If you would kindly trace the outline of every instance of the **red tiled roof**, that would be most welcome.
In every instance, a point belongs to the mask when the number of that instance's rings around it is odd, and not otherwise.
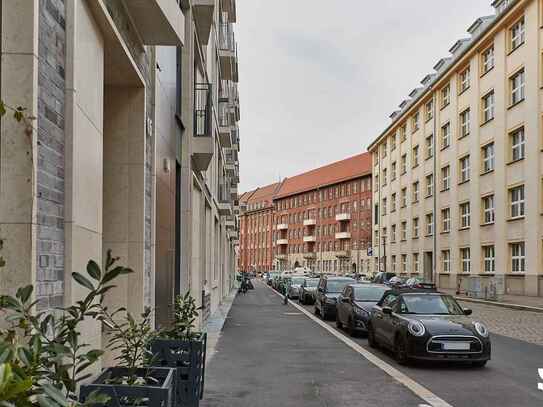
[[[371,174],[372,166],[372,157],[370,153],[366,152],[331,164],[285,179],[279,189],[275,194],[274,199],[282,198],[308,191],[321,187],[360,177],[366,175]]]
[[[265,202],[266,206],[270,206],[272,203],[274,195],[282,183],[275,183],[262,187],[260,187],[254,190],[242,194],[240,198],[240,202],[244,202],[248,204],[261,202]]]

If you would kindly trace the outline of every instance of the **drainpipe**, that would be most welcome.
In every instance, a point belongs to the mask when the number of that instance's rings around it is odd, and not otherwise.
[[[437,197],[438,193],[437,188],[437,179],[438,175],[437,170],[437,123],[437,104],[436,95],[434,91],[432,98],[433,102],[433,163],[434,172],[433,181],[433,245],[432,268],[432,283],[437,284],[437,213]]]

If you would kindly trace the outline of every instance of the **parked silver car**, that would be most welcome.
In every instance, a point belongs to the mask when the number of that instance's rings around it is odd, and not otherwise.
[[[290,276],[291,280],[291,283],[288,290],[287,295],[288,299],[297,299],[299,298],[300,290],[302,284],[306,278],[306,276],[300,275],[292,275]]]

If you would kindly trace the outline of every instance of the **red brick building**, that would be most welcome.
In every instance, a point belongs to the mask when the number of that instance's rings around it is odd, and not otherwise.
[[[371,257],[367,255],[371,244],[371,220],[372,196],[371,189],[372,175],[371,157],[367,152],[286,179],[280,183],[271,185],[242,195],[241,203],[243,211],[241,217],[240,270],[292,269],[299,266],[303,266],[319,271],[343,273],[357,270],[362,273],[369,273]]]
[[[239,260],[238,269],[241,271],[268,271],[272,269],[273,261],[273,246],[272,241],[273,219],[273,197],[280,186],[280,183],[276,183],[247,192],[240,196],[240,205],[241,209],[240,224],[240,235]]]

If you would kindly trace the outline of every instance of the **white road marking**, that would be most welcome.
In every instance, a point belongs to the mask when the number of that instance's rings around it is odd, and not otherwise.
[[[359,354],[403,385],[409,389],[416,395],[433,407],[453,407],[453,406],[437,396],[428,389],[415,381],[391,365],[381,359],[338,331],[327,324],[299,305],[289,300],[289,303],[303,313],[312,320],[318,324]],[[282,299],[282,295],[266,285],[269,288]]]

